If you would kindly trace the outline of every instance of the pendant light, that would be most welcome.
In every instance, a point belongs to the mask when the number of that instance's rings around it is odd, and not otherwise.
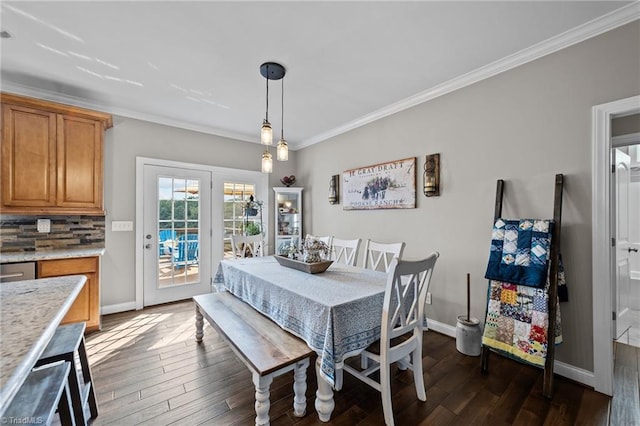
[[[281,112],[282,110],[281,119],[281,137],[278,143],[276,148],[277,154],[277,161],[288,161],[288,145],[284,137],[284,92],[284,80],[282,80],[281,87]]]
[[[261,65],[261,74],[262,72],[262,66],[266,66],[266,76],[265,74],[266,82],[266,110],[265,117],[262,124],[261,129],[261,143],[268,146],[273,144],[273,134],[271,125],[268,120],[268,112],[269,90],[269,63]]]
[[[262,154],[261,171],[263,173],[271,173],[273,169],[273,162],[271,153],[267,150]]]
[[[266,149],[262,156],[262,160],[261,169],[263,173],[271,173],[273,169],[273,160],[269,148],[273,143],[273,133],[271,125],[268,120],[269,83],[269,80],[279,80],[283,78],[286,72],[284,67],[278,63],[270,62],[265,62],[260,67],[260,73],[266,80],[266,109],[265,116],[261,128],[261,143],[266,145]],[[277,147],[277,159],[282,161],[281,158],[288,159],[288,149],[283,136]],[[285,154],[280,154],[282,149]],[[284,148],[280,147],[284,144]],[[283,92],[282,97],[283,100]]]

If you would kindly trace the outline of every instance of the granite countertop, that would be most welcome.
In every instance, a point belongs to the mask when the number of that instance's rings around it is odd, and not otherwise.
[[[85,284],[87,277],[80,275],[0,283],[0,417],[13,398],[54,334],[56,329]]]
[[[22,252],[10,252],[0,253],[0,263],[11,263],[44,260],[57,259],[99,256],[103,255],[105,252],[105,247],[91,247],[89,248],[77,248],[71,249],[49,250]]]

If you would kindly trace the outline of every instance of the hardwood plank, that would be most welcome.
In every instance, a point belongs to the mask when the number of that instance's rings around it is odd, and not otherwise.
[[[640,378],[638,366],[638,361],[637,348],[627,345],[615,342],[614,388],[614,393],[611,405],[611,425],[625,425],[640,424],[640,391],[639,382]]]

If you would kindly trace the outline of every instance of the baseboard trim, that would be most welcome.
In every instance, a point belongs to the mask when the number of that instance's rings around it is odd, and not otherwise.
[[[437,332],[448,336],[454,338],[456,337],[456,327],[428,318],[427,319],[427,323],[428,329],[432,330]]]
[[[571,380],[593,388],[595,383],[595,379],[594,373],[557,360],[554,363],[554,373]],[[427,318],[428,329],[456,339],[456,327],[431,319]]]
[[[595,383],[595,377],[593,372],[582,369],[556,360],[554,363],[554,373],[571,380],[578,382],[582,384],[593,388]]]
[[[127,311],[136,310],[136,302],[129,302],[125,303],[103,306],[101,308],[101,315],[105,315]]]

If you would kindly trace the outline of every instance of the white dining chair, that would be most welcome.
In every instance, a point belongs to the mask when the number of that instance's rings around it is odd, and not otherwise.
[[[358,251],[361,243],[361,239],[345,240],[333,237],[331,247],[331,260],[337,263],[341,263],[353,266],[356,266]]]
[[[369,239],[365,241],[364,252],[364,268],[386,272],[389,270],[391,262],[394,257],[401,258],[405,246],[405,242],[395,243],[380,243]]]
[[[305,235],[305,240],[313,239],[314,240],[320,241],[326,244],[329,249],[331,248],[333,236],[322,236],[322,237],[309,234]]]
[[[264,255],[264,241],[262,235],[253,235],[249,236],[235,235],[231,235],[231,242],[233,254],[235,259],[244,258],[250,255],[250,257],[260,257]]]
[[[426,396],[422,365],[422,347],[424,327],[424,309],[426,296],[434,267],[439,254],[435,252],[425,259],[416,261],[408,261],[394,258],[390,264],[384,298],[381,321],[381,336],[379,341],[375,342],[361,353],[369,362],[361,369],[357,369],[344,362],[343,369],[350,374],[377,390],[381,393],[384,416],[386,425],[394,426],[391,396],[390,364],[402,361],[403,366],[413,371],[416,393],[419,400],[426,401]],[[369,376],[379,371],[379,382]]]

